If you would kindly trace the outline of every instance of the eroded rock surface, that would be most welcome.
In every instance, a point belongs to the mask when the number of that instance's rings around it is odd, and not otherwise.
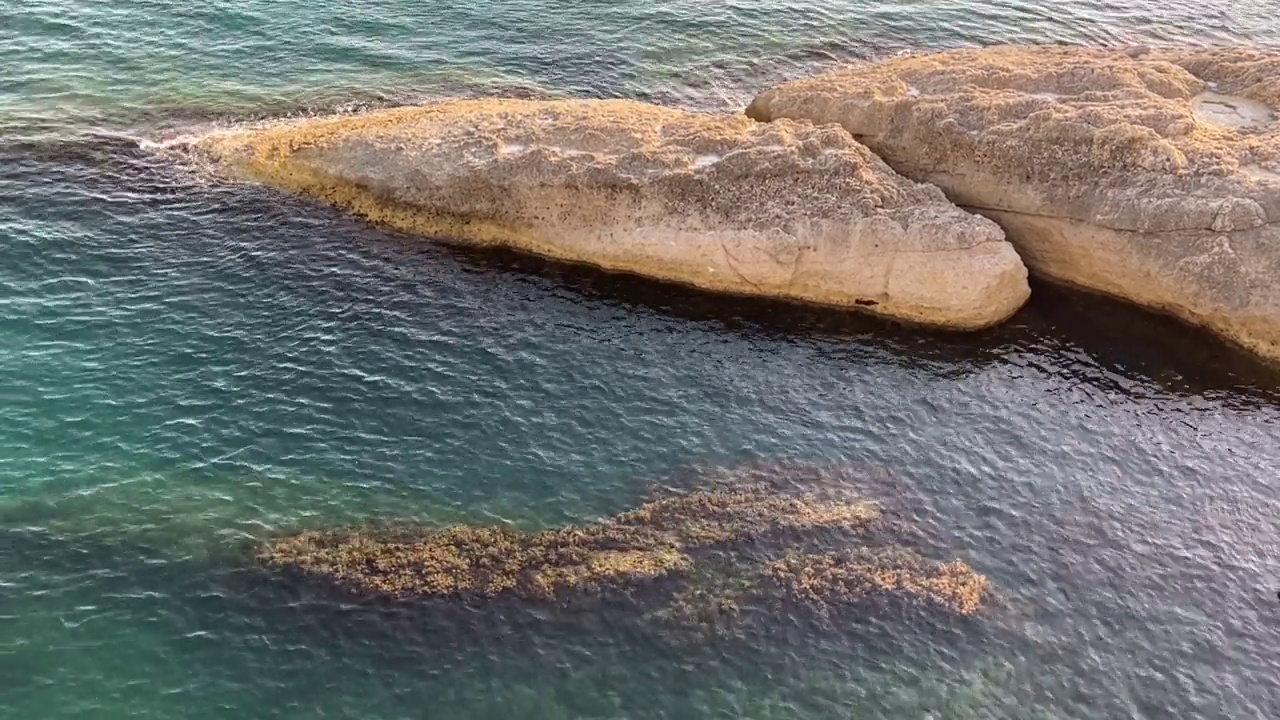
[[[954,207],[937,188],[906,180],[838,128],[815,128],[801,122],[763,126],[740,116],[705,115],[625,101],[460,100],[346,117],[307,120],[261,129],[218,133],[197,143],[231,174],[322,199],[379,222],[444,239],[507,246],[544,255],[716,290],[860,308],[890,318],[947,328],[972,329],[993,325],[1011,315],[1028,297],[1025,267],[996,224]]]
[[[1280,359],[1280,53],[1249,49],[1181,50],[1002,47],[914,56],[852,66],[771,89],[757,97],[746,113],[757,120],[804,119],[817,123],[838,123],[907,177],[940,185],[952,200],[999,221],[1032,270],[1055,279],[1114,295],[1210,328],[1269,358]]]

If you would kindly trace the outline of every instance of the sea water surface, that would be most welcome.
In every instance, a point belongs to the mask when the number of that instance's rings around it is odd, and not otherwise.
[[[628,97],[698,108],[734,108],[767,83],[844,60],[909,50],[1001,42],[1278,44],[1280,24],[1270,0],[755,1],[523,0],[509,2],[352,1],[8,0],[0,5],[0,718],[364,718],[1277,718],[1280,710],[1280,375],[1196,331],[1110,302],[1045,286],[1007,327],[967,338],[903,330],[848,315],[706,294],[498,253],[466,251],[389,232],[260,188],[215,183],[156,149],[214,125],[471,93]],[[796,632],[784,643],[678,644],[620,628],[550,629],[503,638],[421,633],[258,582],[245,548],[277,532],[386,518],[544,525],[589,520],[636,504],[651,483],[689,468],[759,461],[859,465],[928,500],[928,518],[950,549],[992,579],[1000,604],[981,632],[941,634],[913,626],[863,639],[840,632]]]

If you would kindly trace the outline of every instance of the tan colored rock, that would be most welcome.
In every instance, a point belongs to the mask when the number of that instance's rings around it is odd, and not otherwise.
[[[746,113],[757,120],[797,119],[840,124],[900,172],[916,180],[940,185],[952,200],[999,221],[1033,272],[1116,296],[1210,328],[1269,358],[1280,359],[1280,52],[1243,49],[1197,50],[1113,50],[1055,47],[1000,47],[912,56],[854,66],[773,88],[757,97]]]
[[[760,124],[736,115],[704,115],[626,101],[460,100],[345,117],[308,120],[261,129],[214,134],[197,143],[232,174],[328,201],[375,221],[422,234],[472,243],[502,245],[543,255],[715,290],[858,308],[893,319],[957,329],[978,329],[1004,320],[1029,296],[1025,268],[994,222],[956,209],[938,189],[906,180],[838,128],[815,128],[806,123]]]

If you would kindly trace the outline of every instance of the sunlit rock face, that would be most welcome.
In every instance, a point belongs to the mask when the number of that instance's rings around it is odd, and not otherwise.
[[[459,100],[337,118],[311,119],[266,128],[213,134],[196,144],[230,174],[312,196],[377,221],[422,234],[471,243],[501,245],[552,257],[731,293],[782,298],[857,309],[901,321],[954,329],[981,329],[1006,319],[1024,303],[1029,293],[1024,265],[995,223],[954,207],[937,188],[905,179],[841,129],[789,122],[763,126],[739,115],[707,115],[627,101]]]
[[[939,185],[953,201],[999,221],[1033,273],[1116,296],[1207,327],[1269,358],[1280,359],[1280,180],[1280,53],[1249,49],[1179,50],[998,47],[910,56],[849,67],[770,89],[756,98],[746,113],[757,120],[797,119],[839,124],[907,177]]]

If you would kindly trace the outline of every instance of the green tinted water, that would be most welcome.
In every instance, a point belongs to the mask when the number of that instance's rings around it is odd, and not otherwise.
[[[0,718],[837,717],[1263,717],[1280,704],[1277,619],[1280,410],[1277,375],[1175,324],[1047,287],[1009,327],[970,339],[906,332],[839,315],[714,297],[506,256],[457,251],[389,233],[269,192],[208,184],[148,153],[145,141],[249,117],[471,92],[637,97],[695,107],[734,107],[767,82],[841,58],[999,40],[1278,42],[1280,30],[1261,0],[1216,9],[1203,3],[598,2],[556,3],[9,2],[0,8],[0,523]],[[354,612],[261,580],[245,556],[246,543],[277,531],[378,518],[515,523],[526,528],[591,518],[635,504],[651,482],[687,467],[772,459],[885,467],[897,479],[870,492],[919,492],[950,549],[993,577],[1004,607],[983,627],[959,633],[899,627],[892,636],[828,628],[693,647],[617,626],[424,636],[412,623]]]

